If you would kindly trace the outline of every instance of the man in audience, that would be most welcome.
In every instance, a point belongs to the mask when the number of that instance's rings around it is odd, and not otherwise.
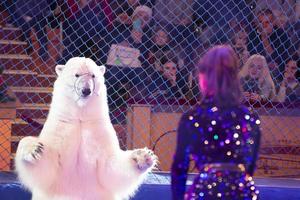
[[[279,69],[281,75],[278,78],[278,82],[283,81],[283,76],[285,64],[291,52],[292,48],[291,42],[288,34],[282,29],[275,26],[274,16],[271,10],[265,9],[260,11],[257,15],[259,24],[258,22],[257,26],[249,33],[248,45],[248,49],[251,55],[257,53],[262,55],[266,57],[267,61],[270,62],[274,61],[278,65]]]

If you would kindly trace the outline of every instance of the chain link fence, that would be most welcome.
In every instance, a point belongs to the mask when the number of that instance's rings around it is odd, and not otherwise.
[[[296,0],[281,1],[277,0],[130,0],[2,0],[0,19],[0,65],[1,71],[0,90],[0,170],[12,170],[14,154],[20,139],[25,136],[39,134],[49,110],[52,89],[56,76],[54,70],[56,64],[65,64],[68,59],[75,56],[91,57],[99,65],[107,65],[106,80],[111,118],[119,137],[122,149],[128,149],[146,146],[153,149],[160,159],[159,171],[169,171],[176,140],[177,123],[182,113],[197,104],[202,97],[198,87],[195,65],[199,58],[210,47],[217,44],[231,44],[239,56],[240,77],[245,99],[244,103],[259,113],[262,119],[263,138],[256,176],[289,177],[300,177],[300,111],[299,107],[300,93],[299,45],[300,27],[300,1]]]

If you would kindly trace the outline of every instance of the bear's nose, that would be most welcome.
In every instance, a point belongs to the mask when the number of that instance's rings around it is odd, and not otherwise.
[[[82,91],[82,96],[85,97],[86,97],[91,94],[91,92],[90,88],[84,88]]]

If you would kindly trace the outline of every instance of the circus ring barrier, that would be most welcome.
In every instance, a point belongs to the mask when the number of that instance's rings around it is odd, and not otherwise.
[[[278,106],[266,111],[266,107],[258,107],[253,109],[260,115],[261,120],[262,138],[259,159],[257,163],[257,170],[254,176],[263,177],[297,177],[300,173],[300,142],[295,137],[296,133],[300,133],[300,107],[291,109]],[[160,159],[159,170],[167,172],[170,171],[173,155],[175,151],[176,141],[176,129],[182,112],[174,112],[174,106],[171,110],[169,105],[165,107],[161,106],[138,104],[132,104],[127,115],[127,146],[129,149],[147,146],[154,148],[156,154]],[[192,166],[189,172],[192,172]]]

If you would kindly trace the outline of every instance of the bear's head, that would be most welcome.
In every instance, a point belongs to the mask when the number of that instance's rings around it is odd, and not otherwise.
[[[88,109],[95,110],[102,104],[102,111],[104,111],[103,108],[107,106],[107,99],[105,81],[104,76],[105,70],[105,66],[99,66],[92,60],[88,58],[80,57],[74,57],[69,60],[65,65],[56,65],[56,72],[58,76],[54,84],[53,96],[51,105],[52,109],[54,109],[60,112],[72,114],[72,112],[76,114],[74,110],[78,111],[78,108],[84,108],[85,112],[88,112]]]

